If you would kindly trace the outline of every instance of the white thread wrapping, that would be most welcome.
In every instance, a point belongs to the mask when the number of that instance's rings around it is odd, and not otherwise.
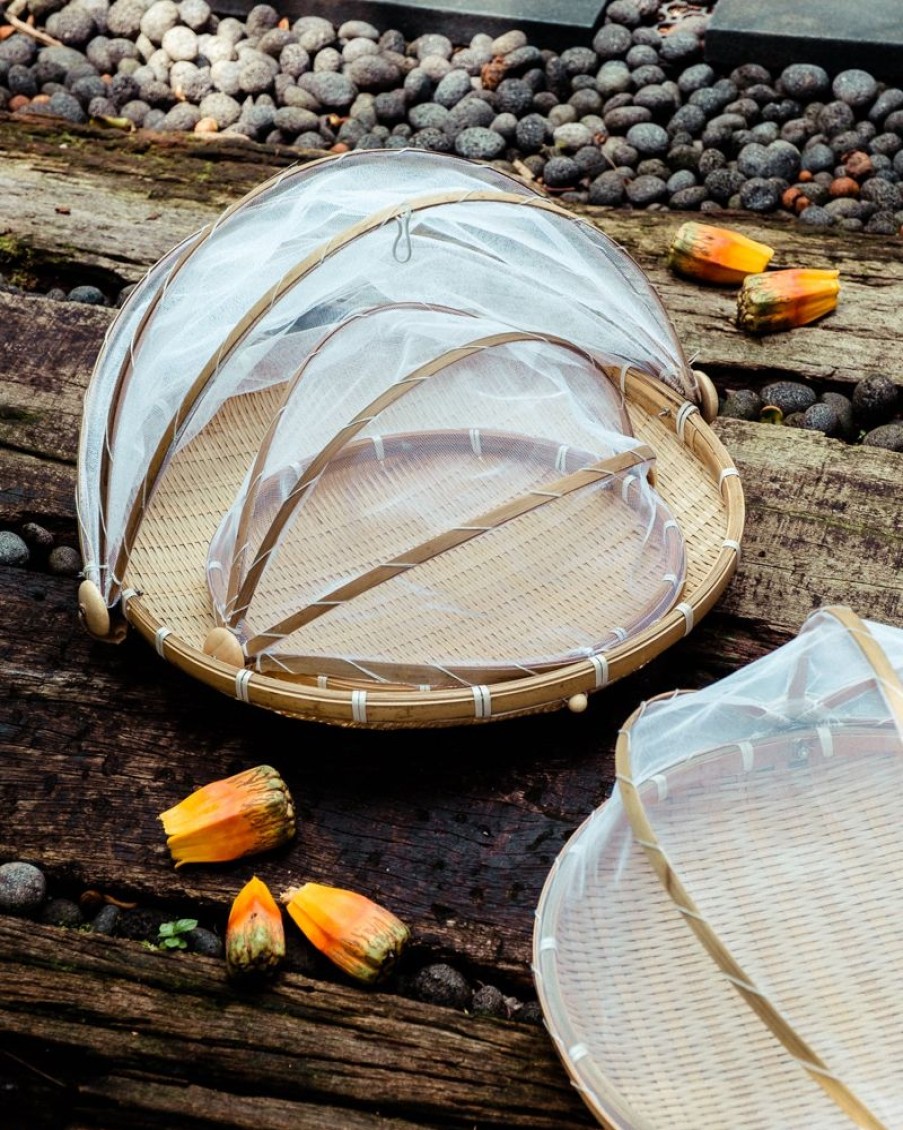
[[[677,575],[673,573],[667,573],[663,575],[663,581],[667,583],[672,585],[677,583]]]
[[[491,693],[489,687],[485,685],[474,685],[472,689],[475,707],[475,717],[480,718],[487,718],[491,716]]]
[[[590,657],[590,661],[594,667],[596,676],[595,685],[597,689],[607,685],[609,678],[609,667],[607,659],[603,656],[595,655]]]
[[[655,774],[650,778],[655,783],[657,791],[657,797],[659,802],[667,801],[668,795],[668,786],[667,777],[663,774]]]
[[[617,638],[618,642],[624,642],[628,637],[628,631],[622,627],[615,627],[611,629],[612,634]]]
[[[834,751],[833,734],[829,727],[823,725],[817,727],[816,732],[818,736],[823,756],[827,759],[834,757]]]
[[[328,683],[328,677],[324,675],[319,675],[317,678],[317,687],[322,690],[327,689]]]
[[[431,684],[420,684],[418,688],[421,692],[427,692],[431,691]]]
[[[480,456],[482,455],[481,437],[479,429],[475,428],[471,428],[469,431],[470,440],[472,449],[475,455]]]
[[[568,445],[563,444],[559,446],[556,457],[555,470],[562,474],[566,473],[566,462],[568,450],[569,450]]]
[[[367,719],[367,713],[366,704],[367,692],[362,690],[354,690],[351,695],[352,717],[355,722],[362,723],[366,723]]]
[[[673,529],[679,531],[679,526],[676,520],[670,519],[664,523],[663,527],[663,531],[668,531],[669,529]]]
[[[557,939],[553,936],[548,936],[541,939],[539,945],[539,952],[545,952],[550,950],[554,951],[557,950]]]
[[[621,368],[619,378],[619,385],[622,396],[626,396],[626,379],[629,368],[629,363],[625,362]]]
[[[384,441],[380,435],[371,437],[375,452],[376,457],[378,461],[383,461],[385,457]]]
[[[236,672],[235,681],[235,697],[240,701],[246,703],[250,703],[249,692],[249,684],[252,673],[251,669],[242,669]]]
[[[689,417],[698,412],[697,406],[688,402],[682,406],[678,412],[676,420],[676,431],[679,439],[684,442],[684,433],[687,421]]]
[[[741,548],[740,543],[735,539],[724,539],[722,544],[723,548],[730,549],[736,552],[739,557]]]
[[[123,615],[127,615],[128,604],[132,597],[136,597],[140,594],[133,588],[127,588],[122,591],[121,596],[121,603]]]
[[[626,475],[622,481],[621,492],[623,501],[627,502],[630,488],[636,483],[637,477],[633,474]]]
[[[718,485],[720,490],[725,480],[726,479],[732,477],[739,477],[739,471],[734,467],[723,468],[719,475]]]
[[[165,658],[163,645],[165,640],[172,634],[172,629],[164,626],[157,629],[154,639],[154,643],[155,649],[158,655]]]
[[[743,768],[746,773],[751,772],[754,766],[754,748],[751,742],[747,741],[739,742],[739,748],[741,755]]]
[[[568,1055],[572,1062],[577,1062],[589,1054],[589,1050],[586,1044],[582,1043],[579,1043],[572,1046],[568,1051]]]
[[[692,606],[686,602],[681,602],[676,605],[676,609],[681,612],[685,619],[686,623],[684,634],[686,636],[691,632],[694,626],[694,611]]]

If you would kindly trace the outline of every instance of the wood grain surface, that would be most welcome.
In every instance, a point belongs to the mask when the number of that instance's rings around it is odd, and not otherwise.
[[[591,700],[589,709],[461,730],[367,734],[298,723],[223,698],[178,673],[135,637],[116,647],[90,641],[77,623],[74,579],[50,575],[41,559],[28,569],[0,568],[0,861],[23,857],[44,866],[55,889],[74,892],[90,886],[180,915],[191,913],[222,929],[231,898],[253,872],[277,890],[308,878],[358,889],[384,902],[413,927],[409,969],[437,959],[527,1000],[533,909],[552,862],[572,831],[611,791],[616,729],[641,700],[676,686],[702,686],[790,639],[810,611],[825,602],[848,603],[862,615],[903,626],[903,533],[899,510],[903,456],[772,426],[720,419],[715,426],[741,471],[749,511],[740,570],[714,612],[679,646]],[[349,986],[307,954],[309,978],[291,972],[261,999],[236,995],[215,962],[0,918],[0,1078],[22,1110],[21,1127],[335,1127],[419,1130],[429,1127],[574,1127],[591,1123],[540,1028],[473,1018],[387,992],[374,995]],[[0,117],[0,257],[41,280],[133,282],[159,255],[296,154],[247,146],[154,145],[141,136],[108,139]],[[677,281],[662,268],[665,245],[682,216],[593,211],[592,219],[633,253],[659,288],[685,345],[720,383],[755,386],[788,374],[834,388],[879,370],[903,384],[903,353],[898,346],[903,279],[899,244],[878,238],[805,235],[796,225],[731,217],[732,224],[777,248],[776,263],[839,266],[844,286],[838,313],[819,325],[757,341],[731,326],[732,293]],[[63,544],[76,545],[74,483],[81,400],[112,311],[0,292],[0,529],[37,520]],[[281,769],[300,814],[298,839],[279,853],[232,866],[172,869],[157,815],[199,784],[265,761]]]

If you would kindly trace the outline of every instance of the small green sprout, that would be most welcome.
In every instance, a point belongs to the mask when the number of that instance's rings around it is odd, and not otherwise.
[[[189,933],[198,926],[198,919],[181,919],[164,923],[159,926],[159,949],[187,949],[188,945],[184,935]]]

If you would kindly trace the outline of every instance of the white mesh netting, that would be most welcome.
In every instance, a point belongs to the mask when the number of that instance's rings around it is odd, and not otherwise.
[[[683,543],[675,521],[649,483],[654,454],[633,439],[622,402],[624,374],[630,367],[695,398],[699,391],[659,300],[632,259],[602,234],[495,169],[414,151],[352,154],[292,170],[269,183],[162,259],[133,294],[107,338],[86,400],[77,491],[87,573],[110,605],[116,601],[143,516],[172,461],[239,405],[270,389],[281,403],[277,415],[251,425],[258,448],[211,543],[207,573],[216,621],[233,629],[257,667],[308,675],[328,674],[430,686],[495,680],[592,656],[643,630],[676,602],[686,574]]]
[[[715,963],[659,881],[629,821],[621,786],[581,829],[561,855],[542,899],[536,934],[537,974],[550,1024],[564,1049],[586,1048],[570,1065],[595,1102],[623,1127],[796,1127],[897,1126],[903,1122],[903,1097],[898,1068],[903,1045],[898,1013],[903,991],[898,904],[903,878],[903,852],[899,848],[903,696],[903,631],[871,622],[865,626],[889,660],[890,678],[877,672],[849,626],[827,611],[812,616],[796,640],[705,690],[648,703],[629,731],[631,771],[665,860],[693,898],[697,913],[743,970],[743,984],[777,1011],[824,1065],[810,1076],[802,1054],[789,1054]],[[821,1072],[839,1081],[875,1121],[852,1121],[813,1079]]]

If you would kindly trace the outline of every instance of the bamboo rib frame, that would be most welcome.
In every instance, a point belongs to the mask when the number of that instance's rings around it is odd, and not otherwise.
[[[129,512],[122,541],[112,569],[114,581],[111,592],[114,597],[120,592],[118,579],[124,575],[145,506],[152,496],[169,451],[178,443],[200,400],[221,366],[246,339],[249,334],[276,302],[328,259],[358,238],[382,227],[394,220],[401,220],[415,213],[449,204],[492,203],[521,206],[550,214],[571,224],[585,225],[586,221],[547,199],[491,190],[459,190],[434,193],[389,206],[369,216],[325,242],[288,271],[250,307],[199,371],[157,444]],[[135,335],[133,347],[124,359],[116,384],[117,390],[121,390],[130,372],[134,353],[163,293],[148,306]],[[109,476],[109,437],[114,433],[117,405],[114,400],[101,471],[102,499],[107,499]],[[173,274],[178,272],[218,225],[210,225],[185,251],[174,268]],[[696,388],[684,387],[684,393],[697,392]],[[267,187],[262,185],[258,195]]]
[[[874,674],[815,705],[805,697],[806,667],[800,665],[793,674],[786,698],[816,715],[816,705],[827,713],[871,686],[878,687],[890,713],[892,730],[863,720],[835,728],[813,721],[809,730],[794,730],[792,742],[783,732],[754,742],[730,744],[677,761],[668,770],[638,784],[633,777],[630,734],[650,703],[643,703],[625,722],[616,744],[616,772],[624,819],[660,885],[664,906],[671,905],[676,936],[691,932],[718,973],[776,1043],[765,1055],[778,1057],[778,1044],[800,1070],[800,1088],[806,1073],[845,1117],[847,1124],[870,1130],[892,1129],[832,1067],[830,1054],[845,1043],[842,1033],[831,1033],[831,1022],[842,1028],[850,1021],[842,1003],[834,1010],[830,999],[809,1000],[808,1017],[821,1005],[828,1019],[829,1047],[819,1050],[773,1002],[773,985],[755,982],[702,906],[718,901],[707,884],[699,901],[659,839],[654,816],[668,806],[668,825],[687,819],[681,804],[693,805],[703,791],[734,781],[741,791],[743,779],[755,771],[761,793],[793,793],[787,762],[798,755],[810,774],[833,777],[831,787],[842,797],[855,759],[871,758],[882,767],[888,784],[898,762],[903,733],[903,684],[867,626],[848,607],[823,608],[841,624],[858,647]],[[636,1108],[637,1099],[657,1090],[646,1071],[637,1074],[634,1091],[625,1094],[624,1081],[608,1076],[605,1061],[588,1062],[585,1043],[576,1043],[564,987],[567,977],[558,958],[567,887],[558,871],[569,854],[590,871],[600,864],[587,849],[586,837],[599,810],[573,835],[548,878],[537,909],[534,939],[534,975],[544,1012],[559,1053],[577,1089],[600,1122],[611,1130],[687,1130],[700,1124],[698,1112],[687,1110],[685,1121],[662,1115],[661,1122]],[[713,1005],[685,971],[680,980],[681,1000],[661,999],[662,1011],[677,1009],[691,1016],[698,1010],[701,1025],[717,1023],[704,1012]],[[718,821],[711,820],[711,852],[693,860],[697,880],[710,869],[712,882],[717,882],[729,849],[718,841]],[[816,935],[801,939],[797,931],[795,945],[806,947],[800,965],[807,969],[807,982],[824,986],[832,974],[818,970],[823,940]],[[878,998],[860,1001],[861,1015],[895,1019],[895,1007],[882,982],[877,988]],[[641,908],[644,895],[634,887],[618,893],[619,904],[607,903],[607,914],[624,914],[632,894],[638,919],[634,929],[642,932],[648,913]],[[821,896],[816,888],[811,895],[797,889],[772,894],[779,915],[782,900],[804,905]],[[864,825],[883,840],[896,837],[896,827],[874,828],[880,809],[876,803],[874,814],[866,807],[861,815]],[[741,1040],[750,1036],[738,1023],[733,1031],[737,1061],[756,1058],[752,1048],[745,1051]],[[718,1110],[718,1125],[737,1125],[742,1120],[738,1111]],[[651,946],[664,944],[661,925],[649,926]],[[765,1078],[759,1084],[777,1093],[786,1080]],[[851,804],[875,792],[866,778]],[[787,1126],[817,1124],[789,1112]],[[711,1072],[726,1072],[724,1058],[703,1068]],[[740,906],[731,921],[733,928],[747,921]],[[805,751],[810,743],[824,755],[811,761]],[[762,827],[768,822],[768,803],[762,802]],[[661,956],[679,961],[674,945]],[[661,904],[654,913],[657,923],[666,912]],[[842,853],[846,846],[832,842],[831,850]],[[774,833],[787,828],[775,817]],[[693,1073],[693,1060],[686,1060],[684,1070]],[[719,1019],[721,1038],[726,1032],[723,1017]],[[856,904],[857,894],[853,889],[847,901]],[[677,691],[658,700],[689,693]],[[880,1044],[880,1026],[873,1037]]]
[[[161,655],[184,671],[226,694],[282,713],[335,724],[385,728],[454,725],[560,709],[575,694],[592,692],[632,671],[687,634],[716,601],[736,569],[744,518],[742,491],[737,473],[723,446],[693,406],[669,388],[639,372],[628,370],[608,374],[620,384],[635,435],[657,452],[658,489],[684,533],[687,552],[687,581],[679,603],[650,627],[599,656],[484,687],[462,687],[420,692],[376,685],[369,688],[330,679],[318,679],[316,685],[305,685],[226,663],[203,653],[200,643],[213,623],[204,601],[194,597],[197,612],[186,612],[184,587],[162,591],[158,581],[169,569],[177,573],[186,555],[206,552],[206,544],[187,548],[199,535],[195,517],[181,517],[180,500],[161,500],[147,509],[136,546],[136,561],[124,579],[123,608],[125,616]]]

